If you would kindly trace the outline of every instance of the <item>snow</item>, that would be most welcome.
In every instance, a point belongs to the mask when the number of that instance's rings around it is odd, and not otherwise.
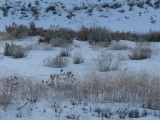
[[[155,9],[146,5],[147,9],[142,9],[134,6],[132,11],[128,11],[129,8],[125,0],[115,0],[123,4],[122,8],[114,9],[105,9],[101,12],[94,9],[91,16],[86,13],[85,14],[86,10],[76,11],[74,12],[75,16],[71,19],[66,18],[67,11],[72,9],[76,5],[81,7],[83,3],[95,5],[96,4],[100,5],[106,2],[105,0],[101,0],[101,2],[97,2],[97,0],[54,0],[54,2],[51,0],[47,0],[47,4],[44,0],[40,2],[40,12],[39,19],[35,20],[31,13],[28,11],[28,18],[20,18],[20,12],[16,11],[14,16],[9,13],[8,17],[4,17],[2,12],[0,9],[0,30],[3,31],[5,30],[5,25],[8,25],[14,22],[21,24],[29,25],[30,21],[34,21],[37,27],[42,27],[47,28],[51,25],[58,25],[76,30],[78,30],[82,25],[89,26],[103,26],[109,28],[114,31],[126,31],[145,32],[151,30],[160,30],[160,17],[159,15],[160,9]],[[151,75],[160,77],[159,70],[160,72],[160,52],[159,54],[160,47],[160,43],[157,42],[151,43],[151,45],[153,52],[152,57],[147,59],[141,60],[130,60],[128,56],[131,54],[131,49],[123,50],[110,50],[108,46],[107,48],[96,46],[91,45],[86,41],[82,41],[74,40],[72,44],[68,47],[71,51],[71,56],[66,58],[69,59],[69,65],[63,68],[64,72],[71,71],[76,75],[80,77],[80,79],[84,80],[85,76],[93,72],[106,76],[109,75],[117,75],[125,72],[128,73],[137,73],[145,71]],[[46,58],[50,57],[54,57],[58,55],[63,48],[57,47],[51,48],[51,50],[45,50],[45,44],[38,44],[38,36],[34,37],[27,37],[23,39],[15,40],[0,40],[0,76],[4,77],[7,76],[16,75],[21,76],[28,79],[32,79],[38,82],[50,79],[50,75],[55,73],[59,73],[62,68],[54,68],[45,66],[43,62]],[[132,120],[160,120],[160,110],[152,110],[141,108],[141,106],[136,105],[132,105],[120,103],[87,103],[87,105],[84,103],[76,103],[76,105],[72,105],[70,101],[60,101],[60,108],[64,111],[61,113],[55,112],[55,108],[53,108],[54,101],[47,101],[43,100],[38,102],[34,104],[28,103],[28,105],[21,110],[17,110],[18,107],[23,105],[25,103],[18,101],[14,107],[10,106],[5,110],[0,108],[0,120],[58,120],[67,120],[66,115],[74,115],[80,119],[78,120],[99,120],[103,119],[92,109],[99,107],[103,109],[109,109],[114,114],[110,120],[115,120],[119,118],[115,112],[118,110],[127,108],[128,110],[137,109],[142,112],[143,110],[147,110],[149,114],[147,117],[133,118]],[[103,72],[99,72],[95,64],[94,59],[103,51],[111,52],[116,55],[121,54],[125,58],[121,62],[121,64],[116,71]],[[27,57],[18,59],[15,59],[11,57],[5,56],[3,54],[5,43],[13,43],[17,45],[25,46],[30,45],[36,45],[39,47],[29,51]],[[62,16],[54,15],[50,12],[45,14],[45,8],[59,1],[63,3],[67,10],[62,9],[58,6],[58,12],[62,13]],[[77,65],[73,64],[73,55],[77,53],[77,52],[81,52],[85,59],[83,63]],[[121,43],[126,44],[130,48],[134,48],[136,44],[135,42],[124,40],[120,40]],[[10,0],[8,3],[13,3],[14,9],[18,9],[15,2],[20,0]],[[21,0],[22,2],[27,4],[30,3],[34,4],[35,0]],[[5,0],[0,0],[0,7],[6,3]],[[153,24],[150,20],[151,17],[157,21]],[[118,10],[121,10],[124,9],[125,13],[118,12]],[[114,1],[108,0],[106,1],[111,4]],[[142,12],[141,16],[139,16],[139,12]],[[158,114],[155,117],[155,111]],[[21,115],[20,119],[17,116]],[[126,118],[126,120],[131,119],[131,118]],[[9,10],[12,11],[13,9]]]
[[[32,12],[27,12],[28,17],[24,19],[18,10],[19,8],[16,3],[13,2],[18,1],[18,0],[13,1],[9,1],[8,3],[13,3],[14,9],[11,8],[8,16],[3,18],[3,14],[1,10],[0,13],[0,22],[4,24],[0,24],[0,30],[4,30],[5,29],[5,25],[9,25],[13,22],[15,22],[19,24],[23,24],[28,25],[31,21],[35,21],[35,22],[38,27],[42,27],[47,28],[51,25],[59,25],[63,27],[68,27],[72,29],[79,29],[82,25],[87,26],[103,26],[115,31],[119,30],[120,31],[128,31],[145,32],[150,30],[151,29],[156,30],[160,30],[159,27],[160,16],[159,15],[160,9],[155,9],[145,4],[143,9],[136,6],[134,6],[132,11],[129,11],[129,7],[127,4],[126,0],[121,1],[117,1],[123,4],[121,8],[114,9],[104,8],[103,7],[101,12],[97,10],[99,8],[98,7],[93,9],[93,11],[92,15],[88,15],[88,13],[86,13],[87,9],[74,11],[75,16],[70,19],[67,18],[68,11],[71,11],[75,5],[78,6],[83,6],[83,4],[90,5],[91,9],[94,5],[100,6],[105,3],[107,1],[101,0],[101,2],[97,2],[97,0],[66,0],[67,1],[59,0],[55,0],[54,2],[51,0],[47,0],[47,3],[45,3],[45,0],[39,2],[40,6],[37,7],[40,11],[38,20],[36,19],[32,16]],[[45,9],[50,5],[55,5],[56,2],[58,5],[56,8],[58,12],[57,14],[52,14],[52,12],[45,13]],[[24,3],[24,6],[27,6],[29,2],[36,6],[33,0],[21,0],[21,7]],[[155,24],[151,23],[151,17],[156,21]],[[116,0],[115,2],[107,0],[108,4],[116,3]],[[118,10],[122,10],[123,9],[126,11],[123,13],[118,12]],[[5,1],[1,0],[0,5],[4,5]],[[12,10],[12,12],[15,11],[14,15],[10,15]],[[64,4],[65,8],[63,9],[61,8]],[[61,15],[60,17],[58,14],[59,12]],[[141,12],[141,15],[139,15],[139,12]]]

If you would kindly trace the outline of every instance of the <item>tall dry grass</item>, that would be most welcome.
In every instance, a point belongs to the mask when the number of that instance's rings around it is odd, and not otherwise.
[[[157,110],[160,109],[160,78],[151,75],[144,72],[137,74],[125,73],[115,76],[109,76],[105,77],[95,73],[88,74],[84,76],[85,80],[81,80],[71,72],[65,72],[64,73],[62,69],[59,74],[53,74],[50,76],[50,80],[46,81],[38,82],[33,82],[33,80],[29,80],[21,78],[22,77],[13,76],[5,78],[1,78],[0,83],[0,107],[3,107],[5,110],[9,105],[13,105],[20,101],[24,101],[24,106],[23,104],[17,107],[18,110],[25,106],[25,103],[35,103],[44,100],[52,101],[54,105],[54,101],[60,102],[65,100],[81,102],[94,102],[98,103],[103,102],[107,103],[110,102],[116,103],[115,102],[121,103],[132,104],[139,104],[145,108]]]

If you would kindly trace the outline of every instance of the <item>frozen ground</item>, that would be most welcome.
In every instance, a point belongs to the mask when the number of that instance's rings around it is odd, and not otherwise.
[[[81,6],[84,4],[92,6],[97,4],[97,6],[102,4],[106,2],[105,0],[101,0],[101,2],[97,2],[97,0],[56,0],[47,0],[47,4],[45,0],[39,1],[40,5],[38,7],[39,11],[38,20],[33,17],[31,12],[27,12],[28,17],[24,18],[23,17],[16,2],[17,0],[9,0],[7,4],[13,3],[14,9],[11,8],[9,11],[8,16],[4,17],[1,9],[0,12],[0,30],[4,32],[5,25],[9,25],[13,22],[20,24],[24,24],[28,25],[32,21],[34,21],[37,27],[42,27],[47,28],[51,25],[59,25],[63,27],[67,27],[78,30],[82,25],[89,26],[94,26],[92,25],[101,26],[105,26],[113,30],[143,32],[151,30],[160,30],[160,9],[155,9],[145,4],[143,9],[136,6],[134,6],[132,11],[128,11],[129,7],[126,2],[126,0],[115,0],[124,5],[120,8],[114,9],[103,9],[101,12],[94,8],[91,16],[86,12],[87,10],[74,11],[75,16],[70,19],[67,18],[68,11],[72,10],[74,5]],[[82,41],[74,40],[73,44],[68,47],[71,51],[71,56],[66,58],[70,59],[69,60],[69,65],[63,68],[64,71],[72,71],[76,75],[81,77],[94,71],[104,76],[109,74],[113,75],[122,73],[123,72],[134,73],[138,73],[142,71],[145,71],[154,76],[160,76],[159,72],[160,70],[160,43],[151,43],[151,47],[153,51],[151,58],[146,59],[142,60],[130,60],[128,56],[131,54],[131,49],[123,50],[110,50],[109,47],[105,48],[91,45],[86,41]],[[50,50],[45,50],[47,49],[46,45],[42,44],[38,44],[38,36],[36,37],[27,37],[23,39],[19,40],[0,40],[0,76],[6,77],[4,76],[16,75],[32,79],[39,81],[49,79],[50,75],[55,73],[59,73],[62,68],[53,68],[44,66],[43,61],[48,57],[54,57],[59,54],[62,48],[58,47],[53,48]],[[126,109],[131,110],[137,108],[142,112],[143,110],[147,110],[149,114],[147,117],[143,117],[131,120],[160,120],[160,110],[155,111],[141,108],[140,106],[136,105],[125,104],[119,103],[76,103],[76,105],[72,105],[70,101],[61,102],[59,105],[63,112],[55,112],[55,108],[51,107],[54,103],[53,101],[50,102],[46,101],[42,101],[35,104],[29,104],[21,110],[16,110],[19,106],[23,106],[24,102],[17,103],[13,108],[13,106],[9,106],[6,111],[0,108],[0,120],[58,120],[67,120],[66,116],[69,115],[70,116],[74,115],[81,120],[101,120],[102,118],[95,112],[92,110],[98,107],[110,110],[114,115],[110,118],[106,118],[112,120],[119,120],[116,111],[120,109]],[[116,71],[103,72],[99,72],[96,67],[95,63],[93,59],[97,57],[102,51],[108,51],[114,54],[122,54],[124,59]],[[7,57],[3,55],[4,48],[5,42],[12,43],[24,46],[33,45],[39,46],[33,50],[29,50],[28,56],[24,58],[19,59],[15,59],[11,57]],[[78,52],[81,52],[85,57],[84,63],[78,64],[77,65],[73,64],[73,55]],[[45,8],[51,5],[55,5],[57,2],[59,6],[57,7],[58,13],[63,14],[60,16],[56,15],[51,12],[45,13]],[[19,7],[26,6],[30,3],[35,4],[35,0],[21,0],[22,2]],[[120,42],[127,45],[131,48],[135,47],[135,42],[121,40]],[[5,0],[0,0],[0,6],[4,6]],[[123,9],[125,10],[124,14],[117,11]],[[66,9],[61,9],[61,5],[65,5]],[[112,4],[113,1],[107,0],[108,3]],[[156,22],[154,23],[151,22],[151,17]],[[10,14],[14,11],[16,12],[12,15]],[[20,117],[16,115],[22,115]],[[126,118],[128,120],[131,118]]]
[[[155,8],[148,5],[149,4],[144,4],[143,8],[137,7],[137,5],[136,4],[133,6],[131,11],[129,11],[130,7],[129,8],[128,3],[133,1],[125,2],[128,0],[117,0],[113,1],[109,0],[101,0],[99,3],[98,0],[63,0],[53,0],[55,1],[49,0],[43,0],[36,4],[35,0],[20,0],[22,2],[20,3],[16,2],[19,1],[19,0],[10,1],[12,0],[7,0],[8,2],[4,2],[6,1],[5,0],[1,0],[0,2],[0,6],[5,7],[5,3],[10,7],[13,7],[8,10],[8,16],[3,17],[3,12],[4,11],[0,10],[0,23],[4,23],[0,25],[0,30],[4,31],[5,25],[12,24],[10,23],[15,22],[19,24],[24,24],[28,25],[31,21],[34,21],[38,27],[42,27],[47,28],[51,26],[49,25],[58,25],[63,27],[67,27],[78,30],[82,25],[87,26],[104,26],[110,28],[111,30],[128,31],[145,32],[151,30],[149,29],[155,30],[159,30],[160,22],[160,17],[159,15],[160,9],[155,9]],[[110,5],[110,6],[115,4],[116,3],[122,4],[121,5],[121,7],[115,9],[107,8],[109,7],[103,8],[101,7],[106,4],[106,3]],[[50,6],[55,6],[56,12],[57,13],[53,14],[53,11],[45,12],[47,7],[49,7]],[[28,6],[29,2],[31,5],[37,9],[38,13],[34,16],[32,10]],[[68,20],[67,15],[70,15],[71,10],[73,14],[72,18],[71,16]],[[134,2],[137,3],[146,0],[141,0]],[[79,8],[81,9],[79,10],[75,10],[75,6]],[[154,0],[150,2],[154,5]],[[26,9],[21,11],[22,7],[24,9]],[[118,11],[124,11],[123,13]]]
[[[70,59],[69,60],[69,65],[63,68],[64,71],[72,71],[75,75],[79,76],[84,79],[82,76],[90,73],[94,71],[98,72],[104,76],[108,74],[113,75],[120,74],[124,72],[133,73],[138,73],[142,71],[145,71],[152,75],[159,76],[160,67],[160,63],[159,58],[160,57],[159,53],[160,43],[152,43],[153,54],[151,58],[146,59],[142,60],[130,60],[128,57],[132,48],[136,45],[134,42],[120,40],[121,43],[127,45],[131,49],[123,50],[110,50],[109,47],[105,48],[91,45],[86,41],[82,41],[74,40],[72,45],[68,47],[71,51],[71,56],[66,58]],[[19,102],[14,106],[7,107],[7,110],[5,111],[1,108],[0,116],[0,120],[10,120],[8,119],[19,120],[17,119],[26,120],[30,119],[33,120],[63,120],[67,119],[66,116],[71,116],[75,115],[75,119],[84,120],[102,120],[101,116],[99,116],[97,112],[93,111],[97,108],[106,109],[112,112],[112,117],[107,119],[115,120],[119,118],[117,113],[116,115],[116,111],[122,109],[132,110],[137,109],[141,112],[145,110],[149,111],[147,117],[141,117],[134,120],[158,120],[160,115],[160,111],[157,110],[155,111],[147,109],[144,109],[137,105],[130,104],[112,103],[85,103],[81,102],[75,104],[77,105],[72,105],[72,102],[65,102],[64,103],[62,99],[59,106],[60,112],[55,112],[55,108],[53,107],[54,101],[43,101],[32,104],[28,103],[24,108],[20,110],[16,110],[19,106],[23,106],[24,102]],[[1,54],[0,66],[0,75],[3,76],[18,75],[27,78],[39,81],[49,79],[50,74],[59,73],[60,68],[53,68],[44,66],[43,62],[48,56],[54,57],[59,54],[62,48],[58,47],[53,48],[50,50],[46,50],[43,44],[38,44],[38,37],[28,37],[21,40],[13,40],[15,41],[7,40],[8,41],[0,40],[0,50],[3,54],[3,48],[6,42],[9,43],[13,42],[15,44],[24,46],[37,44],[40,49],[30,50],[27,57],[19,59],[15,59],[11,57],[7,57]],[[93,59],[97,57],[102,51],[106,51],[111,52],[114,54],[119,54],[123,55],[123,60],[120,65],[116,71],[104,72],[100,73],[97,69],[95,63]],[[82,52],[85,59],[84,63],[75,65],[73,62],[73,54],[78,52]],[[155,112],[157,113],[155,117]],[[130,118],[125,118],[127,120]]]

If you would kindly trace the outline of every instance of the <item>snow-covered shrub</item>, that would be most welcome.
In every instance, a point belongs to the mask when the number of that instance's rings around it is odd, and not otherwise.
[[[80,52],[78,52],[74,54],[73,57],[73,62],[74,64],[78,64],[83,63],[85,58],[84,59],[84,55]]]
[[[139,113],[138,109],[133,110],[129,111],[128,116],[130,118],[139,118],[140,117],[140,113]]]
[[[130,48],[126,45],[120,42],[115,42],[111,44],[110,43],[109,49],[114,50],[123,50],[128,49]]]
[[[29,29],[28,27],[22,24],[21,25],[17,25],[17,24],[13,22],[12,25],[6,26],[5,27],[6,32],[10,34],[11,36],[12,37],[16,39],[18,38],[22,38],[28,35]]]
[[[120,55],[116,57],[113,53],[106,51],[101,52],[99,55],[98,55],[96,59],[94,59],[94,60],[99,71],[104,72],[106,71],[117,70],[120,64],[120,60],[122,59],[122,55],[121,57]]]
[[[69,114],[65,116],[67,117],[65,118],[70,119],[79,120],[79,115],[71,114]]]
[[[6,43],[5,47],[4,48],[4,53],[2,53],[6,56],[11,56],[15,58],[22,58],[27,56],[28,52],[29,51],[24,48],[18,45],[12,44],[14,43],[10,44]]]
[[[52,5],[54,6],[48,6],[45,11],[45,12],[49,12],[52,11],[52,12],[56,11],[56,6]]]
[[[72,12],[74,11],[68,11],[68,13],[66,17],[69,19],[70,19],[76,15]]]
[[[59,56],[57,56],[53,58],[49,57],[48,58],[44,60],[44,65],[47,66],[56,68],[60,68],[68,66],[68,65],[69,62],[67,58]]]
[[[22,58],[27,56],[28,52],[26,49],[20,46],[15,46],[12,53],[12,57],[17,58]]]
[[[146,42],[138,42],[138,43],[135,48],[134,47],[131,51],[131,55],[129,55],[129,58],[133,60],[140,60],[148,58],[150,58],[152,54],[152,51],[150,47],[150,46],[151,45]]]
[[[144,2],[137,2],[136,5],[137,3],[137,7],[142,8],[144,8]]]
[[[66,57],[70,56],[71,52],[69,48],[63,48],[60,52],[60,56],[65,57]]]
[[[118,115],[120,119],[125,119],[128,113],[126,109],[123,109],[118,111]]]

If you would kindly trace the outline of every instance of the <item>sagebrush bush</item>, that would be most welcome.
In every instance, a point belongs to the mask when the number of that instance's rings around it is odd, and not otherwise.
[[[60,52],[60,56],[65,57],[66,57],[70,56],[71,52],[69,48],[63,48]]]
[[[45,66],[53,67],[56,68],[60,68],[68,66],[68,64],[69,62],[67,58],[59,56],[57,56],[53,58],[49,57],[43,61]]]
[[[140,60],[148,58],[150,58],[152,54],[152,51],[150,47],[150,44],[149,44],[145,42],[139,42],[136,46],[136,47],[131,50],[131,55],[129,55],[129,58],[133,60]]]
[[[72,40],[75,36],[75,31],[71,29],[67,28],[65,28],[57,26],[50,26],[49,30],[53,31],[52,37],[55,38],[60,38],[65,39],[69,41],[73,41]]]
[[[160,40],[160,31],[149,31],[151,32],[142,33],[140,36],[139,40],[143,41],[154,42],[159,42]]]
[[[109,45],[111,41],[111,34],[110,30],[105,28],[99,27],[94,27],[90,28],[90,33],[88,37],[88,38],[90,41],[90,43],[95,42],[102,42],[102,41],[107,43],[107,45]]]
[[[98,55],[96,59],[94,59],[95,63],[96,66],[99,71],[103,72],[113,70],[117,70],[120,64],[121,57],[119,56],[116,57],[113,53],[105,51],[102,52]]]
[[[96,41],[96,43],[101,42],[106,42],[104,43],[108,45],[111,41],[111,34],[110,30],[102,27],[90,27],[90,28],[82,26],[79,31],[78,30],[76,35],[78,40],[82,40],[84,41],[89,40],[91,44],[95,43]]]
[[[116,41],[121,40],[128,40],[135,41],[139,40],[140,34],[135,32],[131,32],[117,31],[113,31],[111,32],[112,36],[113,41],[114,40],[118,40]]]
[[[17,39],[18,38],[22,38],[28,35],[29,29],[27,26],[20,24],[22,25],[17,25],[17,24],[13,22],[12,25],[6,26],[5,27],[6,32],[10,34],[13,38]]]
[[[9,105],[13,104],[14,105],[19,101],[17,100],[27,101],[27,103],[31,103],[32,104],[42,99],[43,98],[45,99],[47,96],[46,91],[47,93],[47,86],[45,84],[39,83],[33,83],[33,81],[31,80],[26,79],[19,76],[7,76],[5,77],[1,77],[0,80],[0,107],[3,107],[3,109],[6,109],[8,106]],[[23,107],[23,105],[16,108],[18,110],[19,110],[26,106],[24,105]]]
[[[109,49],[114,50],[123,50],[128,49],[130,48],[126,45],[120,42],[115,42],[111,44],[110,43]]]
[[[90,32],[90,28],[88,28],[84,26],[83,25],[80,29],[80,30],[77,31],[76,36],[78,40],[80,40],[84,41],[88,40],[88,36]]]
[[[5,45],[3,54],[6,56],[11,56],[15,58],[22,58],[27,56],[28,52],[28,50],[18,45],[12,44],[14,43],[10,44],[6,43]]]
[[[73,57],[73,62],[74,64],[78,64],[83,63],[85,58],[84,59],[84,55],[80,52],[78,52],[74,54]]]
[[[32,36],[36,36],[37,34],[37,29],[34,22],[31,22],[29,25],[29,35]]]
[[[71,45],[71,41],[69,41],[65,39],[61,38],[51,38],[50,41],[51,46],[54,47],[65,47],[69,45],[70,43]]]

